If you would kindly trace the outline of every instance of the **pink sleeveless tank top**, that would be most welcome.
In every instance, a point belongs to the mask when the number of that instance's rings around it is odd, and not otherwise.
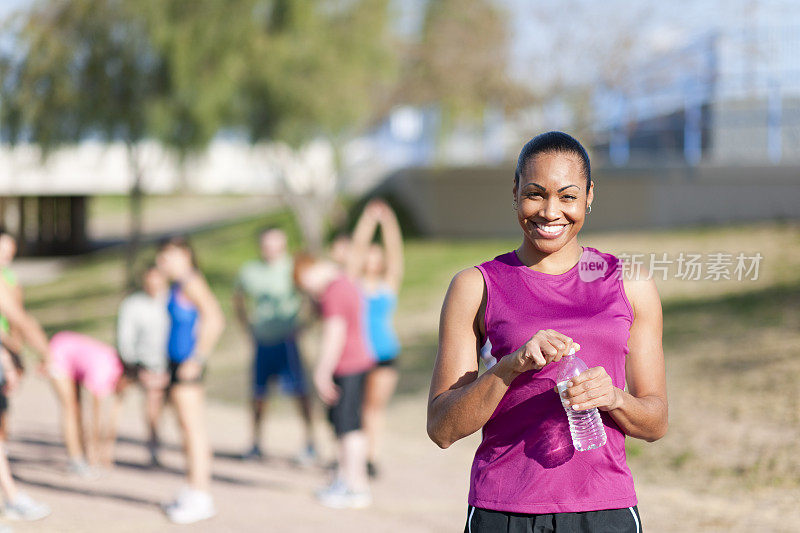
[[[589,511],[629,507],[637,504],[632,477],[626,462],[623,433],[607,413],[601,412],[608,444],[595,450],[577,452],[572,445],[566,414],[554,390],[557,365],[548,365],[540,371],[526,372],[515,379],[486,425],[472,465],[468,503],[473,506],[499,511],[534,514]],[[537,272],[523,265],[513,251],[478,266],[487,287],[485,326],[495,359],[514,352],[541,329],[553,329],[570,337],[582,346],[578,354],[589,367],[603,366],[616,387],[624,388],[627,344],[634,313],[625,295],[616,257],[584,246],[580,261],[565,273],[556,275]]]

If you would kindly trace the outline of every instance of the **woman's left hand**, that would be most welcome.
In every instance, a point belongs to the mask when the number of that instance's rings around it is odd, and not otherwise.
[[[335,383],[331,375],[325,373],[315,372],[313,379],[317,391],[320,398],[326,405],[331,406],[335,405],[339,401],[340,392],[339,388]]]
[[[604,411],[609,411],[620,407],[622,400],[621,391],[613,385],[612,380],[603,367],[599,366],[587,370],[570,380],[569,386],[562,395],[562,399],[567,401],[574,410],[588,410],[596,407]]]
[[[178,377],[180,381],[189,382],[197,380],[201,375],[203,368],[203,363],[193,358],[191,358],[180,364],[177,370]]]

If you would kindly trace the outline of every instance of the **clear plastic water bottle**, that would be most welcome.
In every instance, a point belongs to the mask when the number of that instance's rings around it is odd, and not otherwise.
[[[599,411],[596,407],[589,410],[576,411],[570,406],[568,401],[561,396],[568,387],[570,379],[589,369],[586,364],[575,353],[574,347],[568,354],[560,360],[557,376],[557,390],[568,419],[574,448],[578,451],[587,451],[601,447],[606,444],[606,435]]]

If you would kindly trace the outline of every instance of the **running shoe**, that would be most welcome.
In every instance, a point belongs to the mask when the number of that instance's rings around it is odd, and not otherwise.
[[[302,451],[293,458],[292,461],[296,466],[304,468],[309,467],[317,463],[318,457],[314,445],[307,445],[303,451]]]
[[[4,509],[4,516],[10,520],[27,521],[33,521],[43,519],[51,513],[50,508],[46,505],[33,499],[25,493],[19,492],[13,500],[6,503]]]
[[[264,455],[261,450],[257,445],[253,445],[253,447],[247,452],[242,455],[242,460],[255,461],[260,461],[264,459]]]
[[[357,491],[352,490],[342,482],[337,480],[327,487],[323,488],[316,493],[317,498],[321,504],[327,507],[337,509],[360,509],[368,507],[372,502],[371,494],[369,490]]]
[[[153,443],[148,443],[147,447],[150,458],[150,468],[161,468],[162,465],[160,461],[158,456],[159,446]]]
[[[183,489],[174,503],[165,506],[165,511],[170,521],[177,524],[189,524],[210,518],[216,515],[216,511],[211,495],[207,492],[188,488],[190,489]]]
[[[100,474],[96,470],[86,463],[86,461],[82,459],[71,459],[68,464],[67,468],[67,472],[71,474],[87,480],[96,480],[100,478]]]
[[[183,485],[179,490],[176,495],[175,499],[167,502],[162,502],[161,505],[162,509],[166,512],[169,512],[169,510],[178,506],[183,499],[187,498],[187,494],[193,489],[187,485]]]

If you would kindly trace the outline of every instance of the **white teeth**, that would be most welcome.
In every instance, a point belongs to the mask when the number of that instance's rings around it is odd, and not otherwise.
[[[547,233],[556,234],[561,232],[566,226],[567,225],[562,225],[544,226],[537,224],[536,223],[536,227]]]

